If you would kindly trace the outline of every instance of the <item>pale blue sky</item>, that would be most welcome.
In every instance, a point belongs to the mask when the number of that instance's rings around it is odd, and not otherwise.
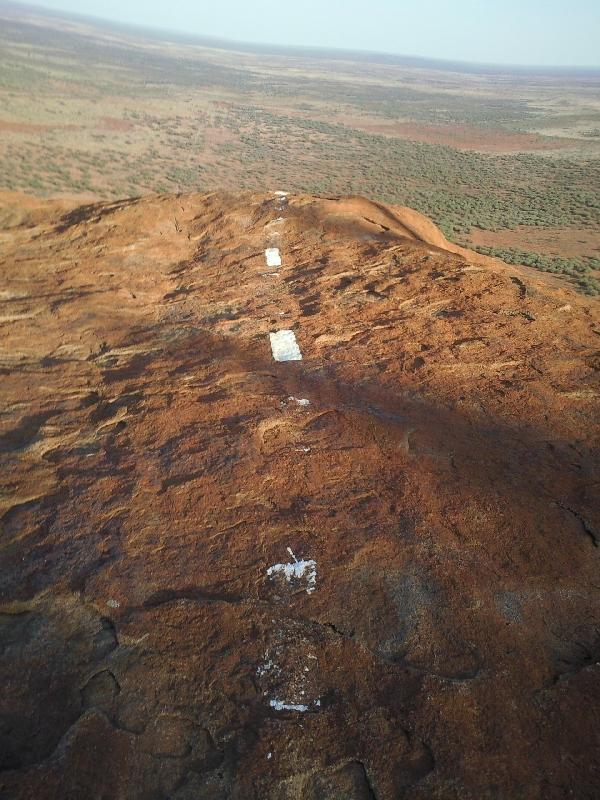
[[[600,0],[38,0],[38,5],[140,25],[251,42],[367,50],[437,58],[505,64],[600,66]]]

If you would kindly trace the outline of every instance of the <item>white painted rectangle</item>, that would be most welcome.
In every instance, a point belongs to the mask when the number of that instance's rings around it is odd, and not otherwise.
[[[282,362],[285,361],[302,360],[302,354],[296,340],[294,332],[290,330],[281,330],[269,334],[271,347],[274,360]]]
[[[272,267],[276,268],[281,266],[282,263],[279,248],[266,248],[265,253],[266,263],[268,267]]]

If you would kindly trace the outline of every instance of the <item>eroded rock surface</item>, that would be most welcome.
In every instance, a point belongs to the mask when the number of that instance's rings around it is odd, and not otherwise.
[[[300,196],[213,193],[150,198],[76,208],[3,197],[1,242],[0,368],[2,385],[0,503],[0,797],[4,799],[367,800],[598,798],[600,617],[598,475],[598,316],[596,303],[469,252],[451,252],[438,230],[411,210],[387,208],[358,198],[326,200]],[[274,362],[268,334],[293,330],[303,360]],[[278,247],[282,266],[265,267],[265,249]]]

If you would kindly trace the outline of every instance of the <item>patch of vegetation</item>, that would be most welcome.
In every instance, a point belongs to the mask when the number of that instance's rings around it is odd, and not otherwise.
[[[507,263],[528,266],[553,274],[566,276],[574,282],[576,286],[586,294],[593,296],[600,295],[600,282],[592,273],[600,270],[600,259],[595,257],[587,258],[566,258],[509,248],[500,248],[479,246],[475,248],[479,253],[499,258]]]
[[[264,165],[290,188],[319,193],[360,193],[389,203],[410,205],[433,219],[449,238],[455,239],[473,228],[497,230],[518,225],[600,227],[600,198],[596,190],[600,182],[600,160],[577,161],[570,159],[524,154],[495,156],[456,150],[446,146],[427,144],[358,131],[343,125],[303,119],[243,106],[234,110],[223,123],[232,130],[241,130],[237,149],[228,144],[226,152],[241,156],[246,185],[257,184]]]

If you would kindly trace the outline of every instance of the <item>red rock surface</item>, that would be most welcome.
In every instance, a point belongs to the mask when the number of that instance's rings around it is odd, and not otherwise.
[[[598,315],[595,303],[474,255],[447,252],[442,235],[418,214],[362,201],[215,193],[150,198],[76,208],[5,195],[0,209],[2,425],[0,605],[0,797],[14,799],[332,800],[597,798],[599,794],[600,611],[598,481]],[[298,362],[274,363],[267,334],[283,328],[294,330],[304,358]],[[264,248],[279,245],[284,266],[274,275],[265,267]]]

